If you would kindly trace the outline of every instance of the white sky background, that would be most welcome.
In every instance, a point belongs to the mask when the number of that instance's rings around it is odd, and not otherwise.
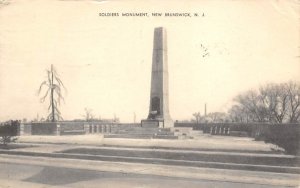
[[[203,114],[205,101],[208,105],[208,111],[226,111],[232,98],[239,93],[269,82],[285,82],[291,80],[300,81],[299,34],[299,1],[261,1],[257,0],[231,1],[110,1],[102,2],[98,1],[18,0],[11,0],[9,5],[0,5],[0,121],[26,118],[30,120],[38,115],[46,118],[48,103],[40,103],[36,94],[40,83],[46,78],[45,69],[49,69],[51,64],[55,66],[68,90],[64,103],[60,108],[64,119],[81,118],[85,107],[91,108],[95,117],[112,118],[115,113],[124,122],[133,122],[133,115],[135,111],[137,121],[147,117],[149,104],[153,33],[155,27],[162,26],[167,29],[168,41],[170,112],[174,120],[191,119],[194,112],[199,111]],[[98,17],[99,12],[153,12],[176,12],[205,13],[204,17],[183,18],[179,17]],[[210,55],[204,59],[201,44],[207,47]]]

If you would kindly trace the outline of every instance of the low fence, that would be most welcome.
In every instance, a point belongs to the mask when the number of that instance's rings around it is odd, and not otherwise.
[[[61,135],[80,135],[85,134],[84,123],[85,122],[59,122],[58,127],[58,134]]]
[[[21,135],[72,135],[95,134],[112,134],[116,133],[121,130],[137,127],[141,126],[140,123],[130,123],[126,124],[122,123],[92,122],[54,122],[56,123],[48,122],[34,122],[32,123],[22,124],[14,129]],[[233,136],[237,136],[252,137],[258,140],[265,140],[265,136],[269,134],[273,127],[284,127],[279,129],[282,131],[284,130],[290,132],[300,131],[300,124],[281,124],[253,123],[202,123],[198,124],[194,123],[177,123],[177,122],[173,125],[176,127],[191,127],[195,130],[202,130],[204,134],[218,135]]]
[[[105,124],[89,123],[84,125],[85,133],[88,134],[95,134],[99,133],[108,134],[112,134],[116,133],[121,130],[135,127],[139,127],[142,126],[138,123],[126,124]]]
[[[174,125],[174,127],[191,127],[195,128],[199,125],[201,124],[193,123],[183,123],[175,122]]]
[[[44,122],[42,123],[31,123],[31,134],[34,135],[57,135],[57,123],[48,122]]]
[[[22,123],[24,124],[20,124],[20,130],[19,135],[31,135],[32,130],[31,132],[31,126],[32,128],[31,124],[26,124]]]
[[[20,135],[72,135],[95,134],[100,133],[105,134],[109,134],[118,132],[119,130],[133,127],[137,127],[141,125],[138,123],[133,123],[129,124],[126,123],[122,124],[118,123],[96,122],[69,122],[65,121],[63,122],[36,122],[21,124],[20,127],[19,131],[18,131]]]
[[[203,130],[203,133],[208,133],[214,135],[221,135],[240,136],[248,136],[250,137],[254,135],[255,130],[253,124],[246,124],[228,123],[208,123],[206,124],[198,125],[197,130]]]
[[[281,124],[259,123],[197,123],[175,123],[174,126],[177,127],[193,127],[193,130],[202,130],[204,134],[218,135],[239,136],[245,136],[263,140],[264,135],[268,133],[274,127],[284,127],[284,129],[289,129],[295,131],[299,131],[300,129],[300,124]]]

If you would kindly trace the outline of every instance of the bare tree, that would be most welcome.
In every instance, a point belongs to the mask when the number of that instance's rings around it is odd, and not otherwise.
[[[237,96],[234,100],[246,109],[247,111],[251,113],[252,117],[252,121],[262,122],[266,121],[266,114],[265,110],[261,104],[260,101],[260,97],[257,91],[253,90],[252,90],[247,91],[247,92]]]
[[[292,82],[290,82],[286,84],[286,87],[288,95],[289,111],[289,122],[292,123],[299,122],[300,114],[300,83]]]
[[[92,113],[92,109],[86,108],[84,109],[85,113],[86,114],[82,115],[85,119],[87,121],[92,121],[94,119],[94,115]]]
[[[193,115],[195,118],[197,124],[200,122],[201,116],[200,112],[196,112],[198,113],[194,113]]]
[[[41,83],[38,92],[39,95],[42,92],[43,88],[46,88],[45,94],[40,98],[40,102],[44,103],[46,99],[49,95],[49,104],[48,109],[50,113],[47,118],[47,120],[54,122],[58,120],[62,120],[61,112],[59,111],[58,107],[60,104],[61,100],[64,101],[64,98],[62,94],[62,90],[66,91],[66,89],[58,74],[53,65],[51,65],[51,69],[50,70],[46,70],[47,72],[47,79]]]
[[[267,84],[266,86],[260,87],[260,100],[263,106],[263,111],[264,109],[265,114],[267,114],[269,123],[270,122],[277,123],[282,123],[285,118],[286,120],[288,109],[288,95],[285,84]]]
[[[228,114],[228,115],[232,122],[248,123],[250,118],[251,118],[250,112],[247,109],[240,105],[236,104],[234,105],[229,109]]]
[[[227,114],[222,112],[212,112],[208,114],[207,115],[206,120],[207,118],[208,122],[217,123],[221,123],[226,122],[227,118]]]

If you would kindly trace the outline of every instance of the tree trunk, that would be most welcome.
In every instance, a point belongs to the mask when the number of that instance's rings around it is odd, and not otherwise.
[[[53,76],[53,65],[51,65],[51,101],[52,113],[52,117],[51,121],[54,122],[55,122],[55,113],[54,98],[54,94],[53,79],[54,79]]]

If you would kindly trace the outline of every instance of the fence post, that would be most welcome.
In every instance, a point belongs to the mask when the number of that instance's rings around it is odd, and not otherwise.
[[[89,125],[88,124],[84,124],[84,126],[85,134],[89,134]]]
[[[56,135],[59,136],[61,135],[61,128],[59,124],[57,124],[56,127]]]
[[[102,133],[105,134],[106,130],[106,125],[104,123],[102,126]]]
[[[102,125],[100,123],[99,128],[99,132],[102,133]]]
[[[92,126],[90,127],[91,129],[91,133],[94,134],[94,125],[93,124],[89,126]]]
[[[19,135],[22,136],[24,135],[24,124],[22,122],[20,125],[19,131]]]

